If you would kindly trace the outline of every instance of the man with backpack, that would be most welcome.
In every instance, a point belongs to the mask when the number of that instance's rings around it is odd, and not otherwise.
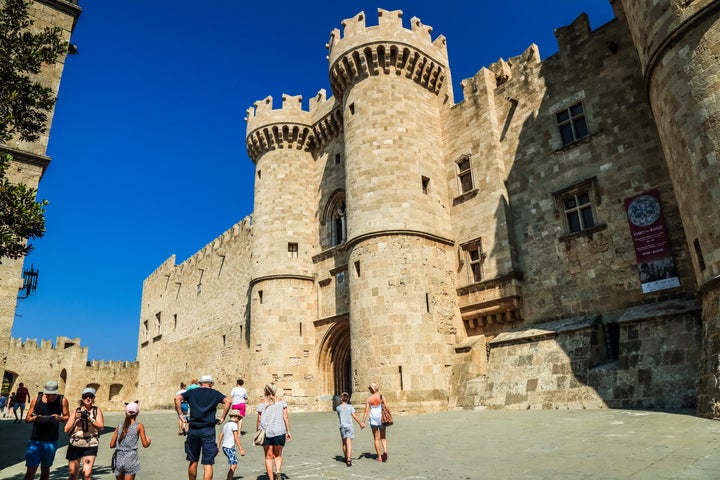
[[[40,480],[48,480],[50,476],[50,468],[53,464],[59,436],[59,423],[68,421],[69,415],[69,404],[66,398],[58,393],[58,381],[47,381],[44,386],[44,391],[31,401],[25,421],[33,425],[26,452],[26,472],[24,480],[34,480],[37,468],[41,467]]]

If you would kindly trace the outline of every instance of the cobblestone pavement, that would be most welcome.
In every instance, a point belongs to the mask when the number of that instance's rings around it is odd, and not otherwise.
[[[356,426],[352,468],[343,463],[335,413],[289,413],[294,437],[285,448],[283,472],[289,480],[312,479],[548,479],[720,479],[720,422],[702,419],[683,412],[666,413],[654,411],[592,410],[532,411],[460,411],[421,415],[396,415],[396,423],[388,431],[389,458],[387,463],[377,463],[369,427],[362,431]],[[153,442],[149,449],[141,449],[142,470],[137,480],[171,480],[187,478],[183,447],[184,437],[178,436],[174,412],[141,412],[140,418]],[[0,479],[22,480],[24,472],[24,448],[30,432],[30,425],[12,423],[11,419],[0,419]],[[234,479],[266,480],[261,447],[252,446],[251,438],[257,416],[250,414],[244,421],[243,430],[249,432],[241,438],[248,454],[241,458]],[[109,467],[112,450],[108,447],[112,429],[108,428],[103,436],[93,478],[97,480],[114,479]],[[63,440],[58,451],[50,479],[67,479],[66,444]],[[222,452],[216,459],[214,479],[225,479],[228,470]],[[122,418],[120,413],[105,414],[107,425],[117,425]]]

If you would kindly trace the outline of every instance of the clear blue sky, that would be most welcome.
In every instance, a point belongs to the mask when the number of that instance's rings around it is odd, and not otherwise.
[[[433,28],[432,36],[446,36],[456,100],[461,100],[460,81],[499,59],[518,55],[532,43],[538,44],[543,59],[557,51],[553,29],[570,23],[585,10],[594,29],[613,18],[609,0],[508,0],[500,2],[455,0],[441,2],[421,0],[320,2],[314,1],[172,0],[80,0],[83,12],[71,39],[81,54],[67,58],[48,148],[52,161],[40,185],[39,196],[49,200],[46,236],[34,242],[35,250],[25,261],[40,270],[37,294],[19,302],[12,335],[16,338],[52,339],[58,336],[81,337],[81,345],[89,347],[89,360],[135,360],[143,280],[173,253],[179,264],[253,211],[253,165],[245,150],[245,113],[254,102],[272,94],[278,107],[281,94],[302,95],[305,103],[323,87],[330,94],[325,45],[333,28],[363,10],[369,26],[377,23],[377,8],[403,10],[406,27],[414,15]]]

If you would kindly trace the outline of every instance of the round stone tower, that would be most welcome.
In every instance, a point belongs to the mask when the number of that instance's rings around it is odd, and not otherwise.
[[[267,381],[278,380],[283,396],[301,398],[308,396],[305,378],[312,373],[313,364],[308,364],[305,339],[311,331],[314,308],[312,261],[312,249],[316,242],[314,237],[315,229],[310,219],[314,218],[313,195],[308,176],[313,172],[313,157],[309,150],[312,138],[309,112],[301,110],[301,97],[283,95],[281,109],[273,110],[271,96],[257,103],[248,112],[246,142],[247,150],[256,167],[254,201],[250,302],[249,346],[257,356],[253,374],[259,390]]]
[[[716,213],[720,200],[720,96],[720,3],[716,0],[673,0],[660,2],[647,0],[623,0],[621,7],[616,1],[617,17],[626,17],[640,59],[645,81],[645,88],[657,126],[669,169],[693,260],[696,278],[703,304],[704,339],[705,351],[701,369],[698,396],[698,412],[705,416],[720,417],[720,216]]]
[[[451,239],[449,177],[443,160],[441,118],[444,109],[453,105],[447,53],[444,36],[431,41],[431,29],[413,17],[410,30],[402,26],[402,12],[378,9],[379,25],[366,28],[364,12],[343,22],[343,35],[334,29],[329,44],[330,82],[334,95],[342,105],[345,157],[347,240],[350,304],[351,363],[355,391],[364,397],[370,382],[378,382],[381,389],[397,407],[417,411],[448,404],[448,366],[459,323],[459,312],[455,302],[454,281],[455,256]]]

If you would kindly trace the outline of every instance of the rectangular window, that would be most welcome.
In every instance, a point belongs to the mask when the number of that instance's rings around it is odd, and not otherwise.
[[[483,277],[483,265],[486,255],[482,250],[481,239],[476,239],[461,246],[465,254],[465,258],[468,266],[468,282],[475,283],[482,281]]]
[[[566,233],[575,233],[594,228],[599,225],[596,214],[596,208],[597,198],[594,178],[590,179],[554,194],[559,213],[564,217]]]
[[[589,192],[583,192],[568,197],[564,199],[565,214],[567,219],[569,232],[578,232],[595,226],[592,210],[592,204],[590,200]]]
[[[335,155],[335,163],[336,165],[341,163],[341,157],[339,153]]]
[[[298,243],[288,243],[288,258],[298,258]]]
[[[556,113],[556,118],[563,146],[568,145],[589,135],[582,102],[577,103]]]
[[[461,158],[456,162],[457,168],[457,175],[461,194],[467,193],[474,188],[472,176],[471,171],[471,167],[470,156],[466,155]]]

